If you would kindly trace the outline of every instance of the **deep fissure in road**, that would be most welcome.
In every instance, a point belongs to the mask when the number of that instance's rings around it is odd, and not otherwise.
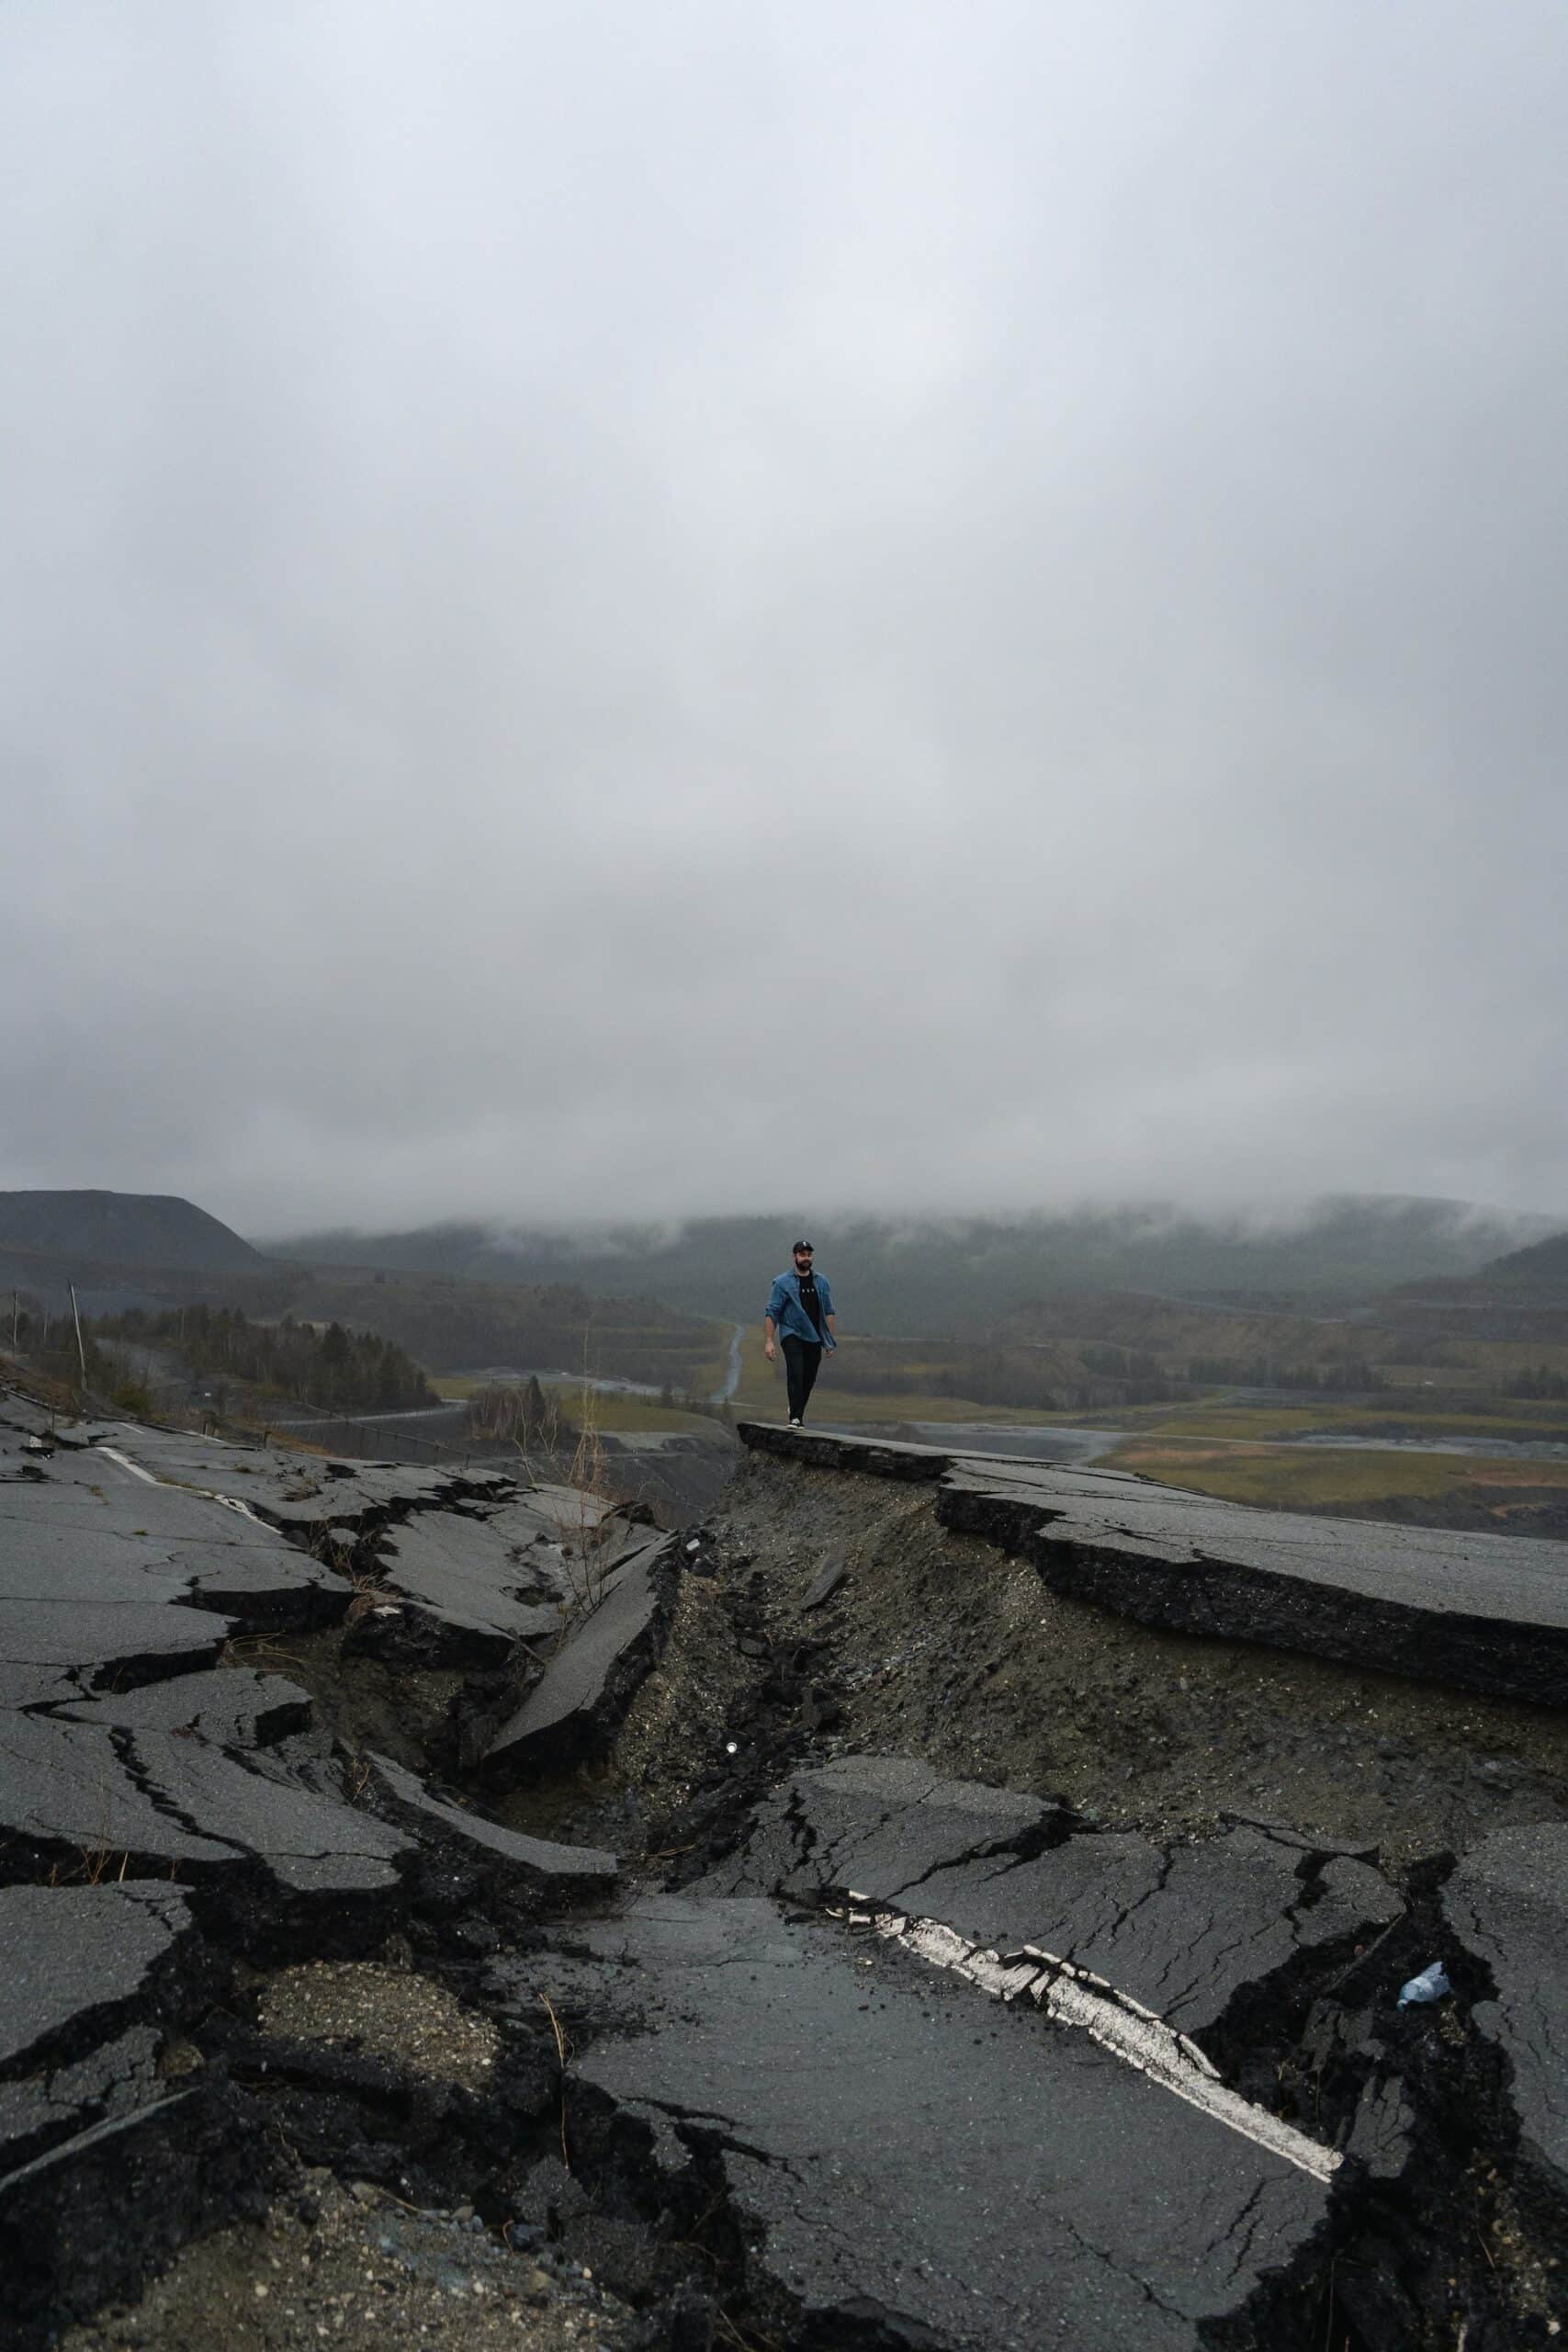
[[[710,1526],[667,1536],[636,1514],[502,1478],[294,1461],[119,1427],[60,1433],[10,1399],[0,1497],[13,1497],[0,1936],[25,1965],[0,2072],[6,2141],[0,2220],[19,2343],[138,2344],[438,2340],[702,2346],[1083,2344],[1350,2346],[1547,2344],[1564,2320],[1563,2094],[1551,1925],[1568,1804],[1568,1717],[1502,1690],[1465,1692],[1314,1655],[1312,1611],[1292,1650],[1190,1631],[1149,1610],[1148,1527],[1131,1616],[1073,1589],[1108,1567],[1085,1537],[1061,1577],[1035,1544],[1027,1491],[961,1493],[923,1457],[761,1437]],[[1401,2010],[1400,1984],[1440,1956],[1452,1996]]]

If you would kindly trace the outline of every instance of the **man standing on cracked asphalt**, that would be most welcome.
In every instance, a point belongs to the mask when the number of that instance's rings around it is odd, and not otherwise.
[[[793,1246],[793,1268],[775,1277],[764,1316],[764,1353],[771,1363],[775,1358],[775,1331],[784,1351],[787,1378],[789,1426],[801,1426],[825,1350],[834,1349],[834,1317],[829,1283],[815,1272],[813,1244],[797,1239]]]

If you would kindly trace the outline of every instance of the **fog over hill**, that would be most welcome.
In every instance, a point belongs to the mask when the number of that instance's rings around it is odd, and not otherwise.
[[[939,1221],[863,1216],[806,1219],[824,1269],[834,1277],[846,1325],[892,1335],[976,1331],[1031,1299],[1054,1293],[1137,1289],[1263,1303],[1311,1300],[1325,1310],[1355,1305],[1404,1282],[1469,1275],[1502,1250],[1550,1232],[1553,1222],[1442,1200],[1341,1197],[1270,1212],[1203,1214],[1160,1204],[1090,1207],[1016,1218],[957,1217]],[[491,1283],[570,1281],[590,1291],[645,1294],[688,1313],[753,1318],[800,1223],[799,1215],[697,1219],[684,1225],[520,1229],[456,1221],[398,1233],[328,1232],[270,1243],[278,1253],[307,1261],[426,1272]]]
[[[588,1327],[604,1326],[596,1344],[642,1368],[661,1317],[754,1320],[802,1217],[778,1215],[571,1228],[451,1222],[400,1232],[333,1231],[252,1244],[187,1200],[98,1191],[0,1193],[0,1282],[58,1302],[73,1280],[91,1313],[206,1296],[265,1317],[287,1311],[373,1325],[435,1365],[536,1358],[540,1347],[580,1360]],[[1257,1312],[1269,1308],[1337,1314],[1410,1284],[1464,1290],[1475,1277],[1514,1291],[1552,1272],[1552,1220],[1439,1200],[1343,1196],[1287,1207],[1205,1214],[1159,1204],[1089,1206],[1018,1217],[806,1216],[823,1269],[835,1279],[844,1329],[884,1335],[975,1337],[1037,1299],[1112,1292],[1151,1294]],[[693,1327],[659,1343],[693,1358],[712,1344]]]

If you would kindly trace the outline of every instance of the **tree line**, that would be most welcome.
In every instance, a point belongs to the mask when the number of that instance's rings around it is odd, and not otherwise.
[[[89,1340],[89,1383],[96,1385],[92,1356],[106,1356],[106,1340],[169,1351],[195,1375],[242,1382],[284,1398],[335,1412],[389,1410],[438,1403],[420,1366],[395,1342],[368,1330],[352,1329],[334,1320],[321,1329],[286,1316],[277,1324],[253,1323],[240,1308],[195,1306],[154,1314],[134,1308],[117,1317],[93,1318]],[[107,1359],[118,1375],[118,1349]]]
[[[1568,1398],[1568,1374],[1557,1372],[1543,1364],[1516,1374],[1504,1382],[1502,1392],[1506,1396],[1522,1399],[1558,1400]]]
[[[1349,1357],[1307,1365],[1285,1365],[1255,1359],[1212,1358],[1199,1357],[1190,1361],[1186,1376],[1192,1384],[1209,1385],[1244,1385],[1292,1391],[1374,1392],[1387,1389],[1391,1385],[1383,1374],[1364,1358]]]

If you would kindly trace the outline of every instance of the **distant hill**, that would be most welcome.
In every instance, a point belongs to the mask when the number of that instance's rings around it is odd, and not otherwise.
[[[262,1272],[267,1264],[261,1253],[217,1218],[181,1197],[85,1190],[0,1192],[0,1251],[40,1259],[71,1260],[83,1264],[195,1272]]]
[[[1483,1267],[1471,1287],[1501,1293],[1535,1295],[1540,1304],[1568,1306],[1568,1233],[1559,1233],[1525,1248],[1512,1251]]]
[[[649,1299],[591,1294],[581,1285],[493,1283],[356,1267],[293,1265],[289,1310],[299,1318],[336,1320],[393,1339],[429,1370],[472,1370],[490,1366],[573,1374],[584,1370],[677,1390],[711,1390],[720,1377],[730,1335],[708,1321],[685,1317]]]
[[[90,1318],[198,1305],[236,1307],[259,1323],[288,1314],[303,1323],[340,1322],[394,1341],[431,1370],[466,1369],[492,1364],[576,1374],[583,1369],[679,1390],[710,1391],[721,1376],[729,1337],[706,1318],[690,1318],[649,1295],[623,1296],[558,1279],[524,1282],[511,1264],[497,1281],[354,1264],[299,1263],[264,1255],[218,1220],[182,1198],[96,1192],[0,1193],[0,1287],[48,1315],[62,1312],[73,1283],[83,1314]]]
[[[1365,1357],[1382,1347],[1387,1336],[1376,1321],[1359,1314],[1352,1318],[1228,1309],[1223,1306],[1136,1294],[1077,1294],[1030,1303],[998,1323],[991,1336],[997,1346],[1073,1347],[1090,1341],[1153,1355],[1165,1367],[1184,1368],[1195,1362],[1231,1367],[1197,1376],[1221,1379],[1257,1376],[1265,1366],[1280,1373]]]
[[[1568,1344],[1568,1233],[1560,1232],[1493,1259],[1468,1278],[1422,1281],[1401,1288],[1388,1303],[1390,1310],[1409,1327],[1471,1340],[1506,1340],[1539,1346]]]
[[[488,1227],[456,1222],[395,1234],[322,1233],[274,1245],[294,1260],[439,1274],[493,1284],[569,1283],[592,1292],[649,1296],[687,1314],[759,1319],[769,1283],[804,1222],[833,1282],[845,1327],[893,1336],[976,1336],[1029,1301],[1086,1292],[1140,1292],[1251,1309],[1296,1306],[1327,1314],[1361,1305],[1397,1285],[1435,1276],[1469,1276],[1497,1254],[1550,1231],[1550,1220],[1478,1210],[1461,1203],[1395,1197],[1342,1197],[1312,1204],[1289,1219],[1205,1216],[1159,1204],[999,1219],[904,1220],[791,1216],[697,1220],[676,1228],[626,1227],[572,1232]]]

